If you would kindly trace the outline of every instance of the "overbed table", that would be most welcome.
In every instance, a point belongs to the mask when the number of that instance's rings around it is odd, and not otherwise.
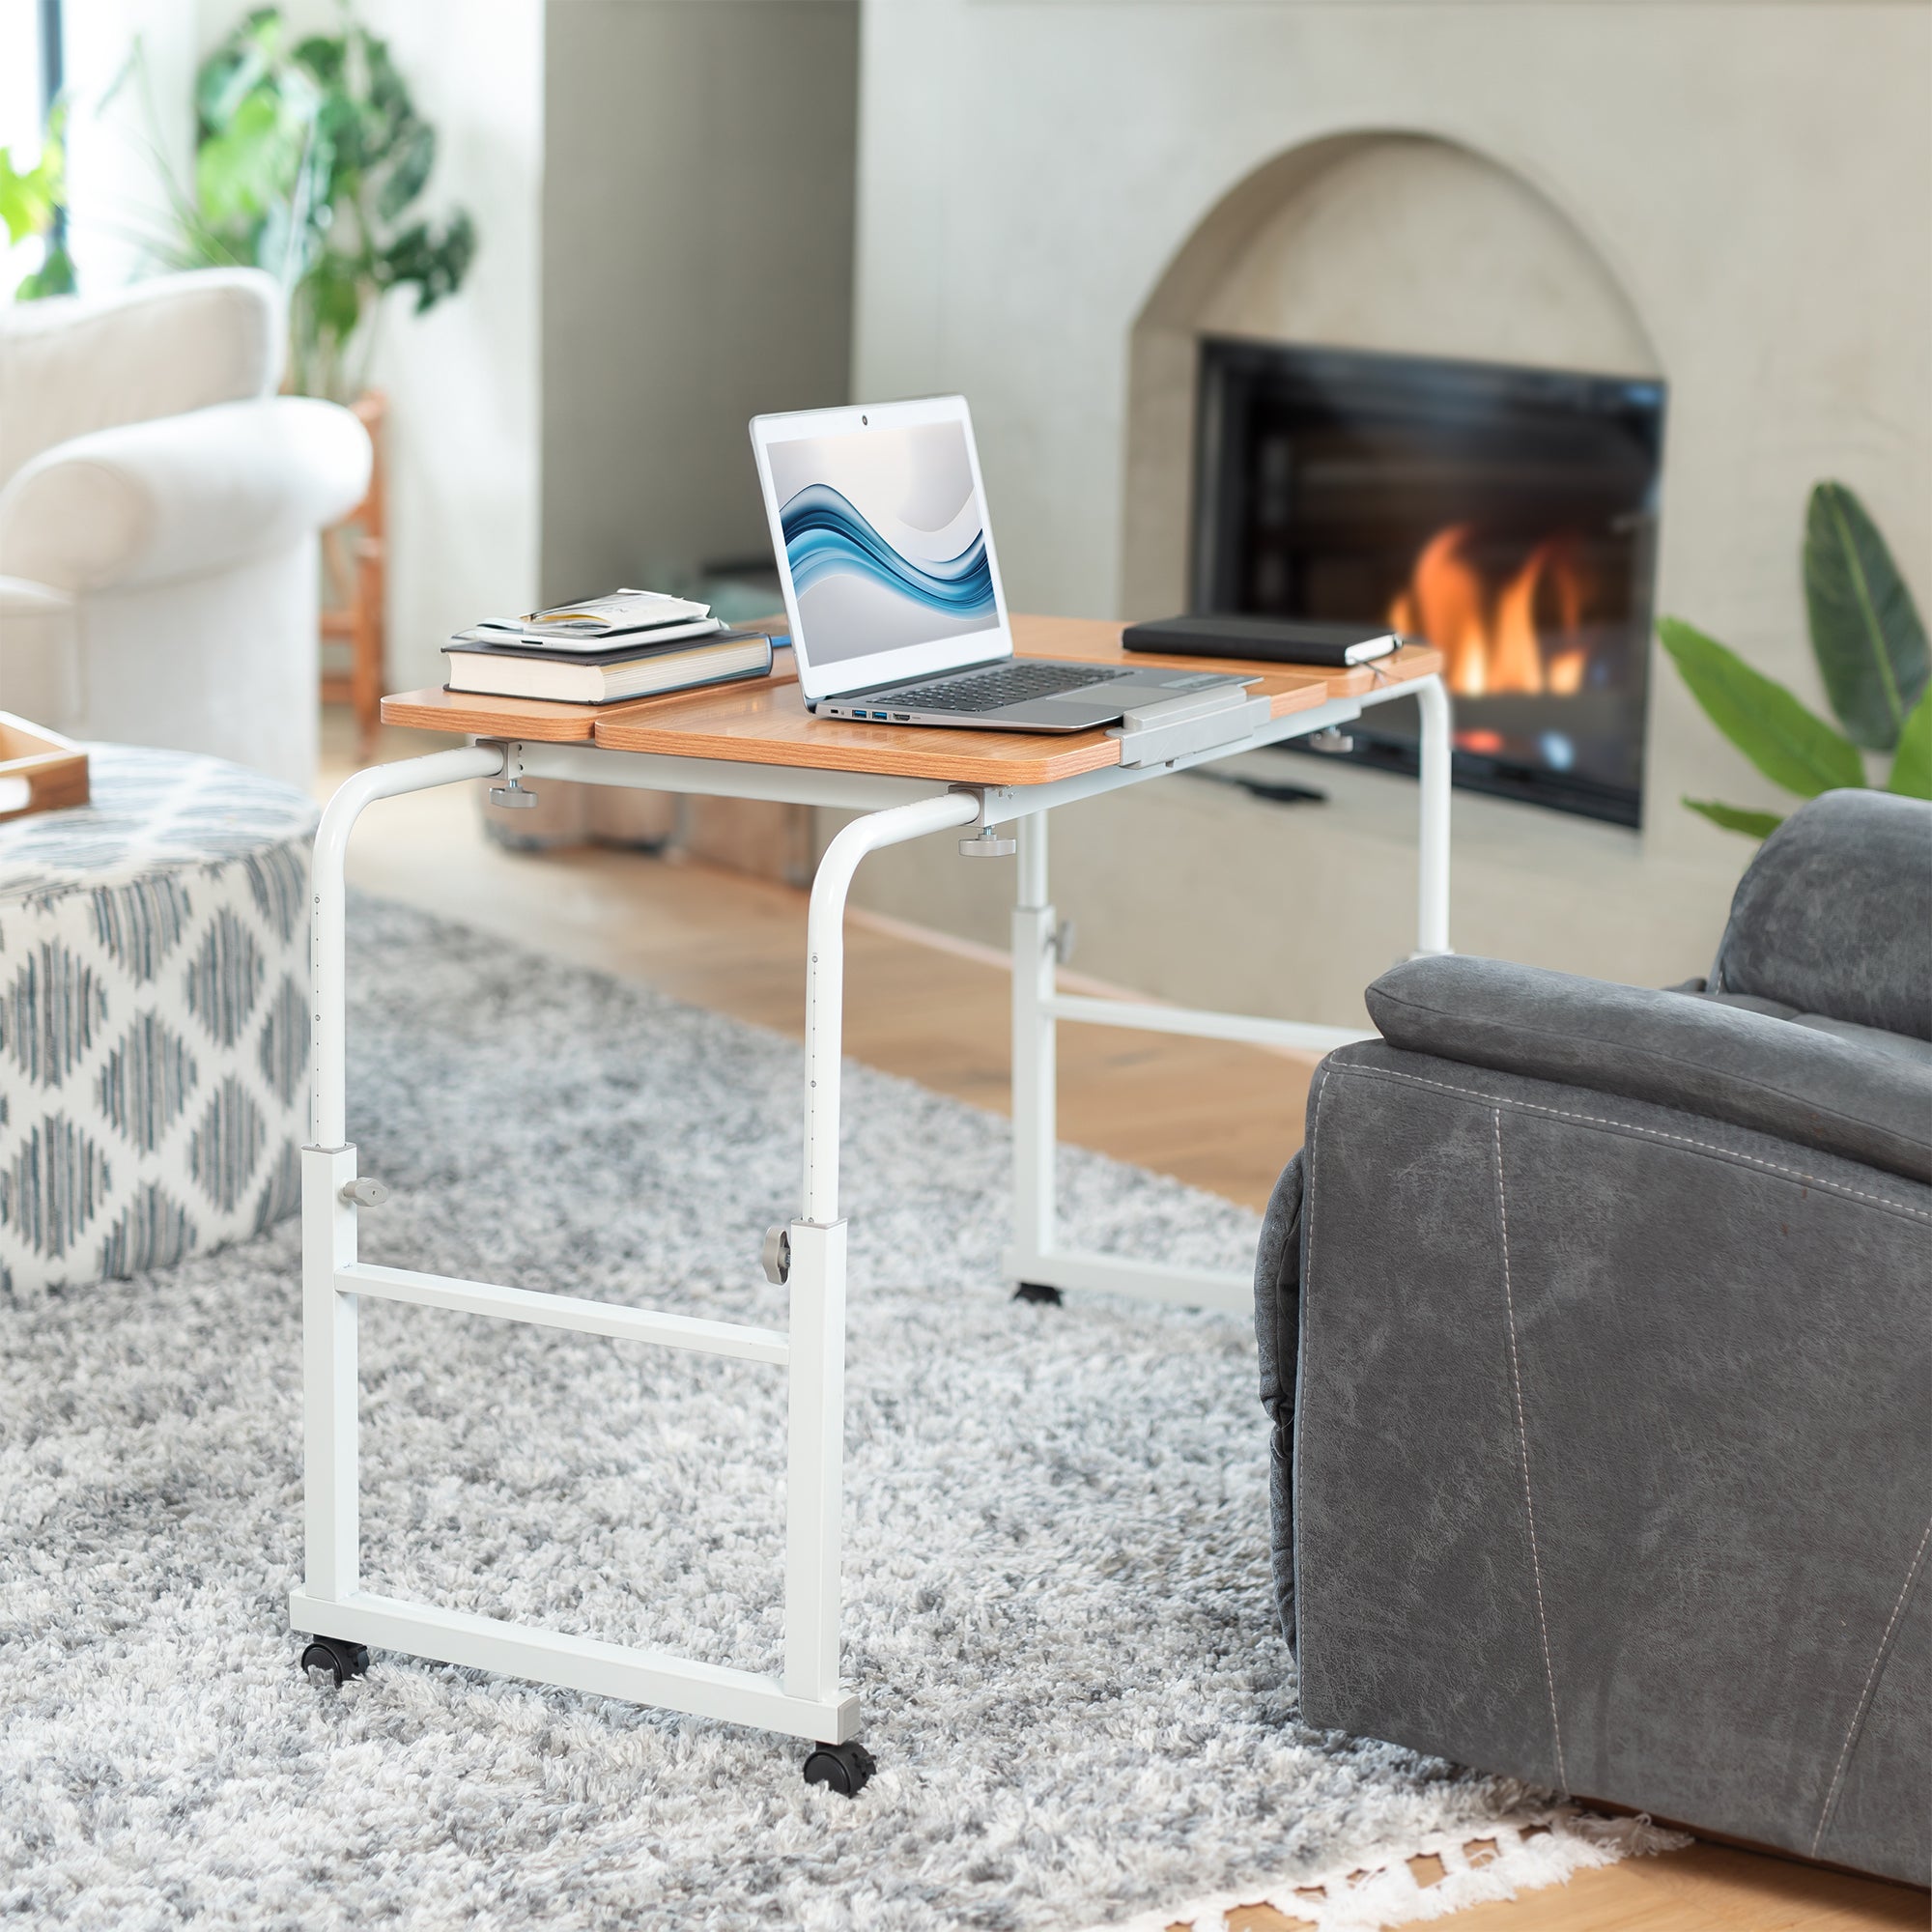
[[[1056,1025],[1066,1020],[1322,1051],[1363,1036],[1350,1030],[1065,994],[1057,989],[1057,919],[1048,895],[1046,818],[1055,807],[1346,724],[1392,696],[1420,700],[1418,952],[1447,951],[1450,716],[1435,651],[1408,646],[1378,666],[1337,673],[1277,665],[1172,659],[1188,669],[1226,668],[1253,679],[1239,737],[1128,765],[1143,750],[1105,729],[1060,736],[889,726],[811,718],[791,675],[594,709],[426,690],[384,698],[384,722],[473,737],[471,746],[369,769],[347,781],[327,808],[314,846],[313,1136],[302,1153],[306,1577],[290,1598],[291,1626],[317,1635],[303,1662],[358,1671],[371,1645],[754,1726],[817,1742],[806,1775],[852,1791],[869,1775],[855,1691],[839,1683],[839,1592],[846,1240],[838,1189],[843,909],[856,867],[867,853],[951,828],[969,831],[964,849],[1017,858],[1012,934],[1013,1229],[1005,1270],[1012,1283],[1056,1290],[1104,1289],[1168,1302],[1245,1309],[1245,1278],[1065,1248],[1055,1233]],[[372,801],[487,776],[514,795],[546,779],[857,810],[819,860],[808,911],[803,1190],[798,1217],[766,1237],[765,1269],[789,1289],[787,1326],[769,1329],[359,1263],[356,1211],[381,1195],[346,1141],[344,861],[350,830]],[[356,1319],[364,1295],[784,1367],[789,1381],[783,1670],[772,1676],[367,1593],[358,1582]],[[1152,664],[1122,653],[1119,624],[1023,617],[1012,620],[1018,655]]]

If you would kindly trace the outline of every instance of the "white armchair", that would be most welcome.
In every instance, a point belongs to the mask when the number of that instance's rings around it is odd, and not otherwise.
[[[361,500],[371,461],[367,436],[350,412],[323,402],[276,395],[286,336],[279,292],[267,274],[240,269],[167,276],[107,297],[57,298],[0,310],[0,705],[74,736],[210,753],[306,787],[314,773],[318,714],[318,533]]]

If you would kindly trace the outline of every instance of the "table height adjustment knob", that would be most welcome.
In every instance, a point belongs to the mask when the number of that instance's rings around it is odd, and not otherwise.
[[[340,1198],[349,1205],[373,1208],[381,1205],[388,1199],[389,1191],[385,1185],[372,1177],[360,1177],[344,1184],[339,1191]]]
[[[1016,838],[999,835],[991,825],[984,825],[972,837],[960,839],[958,849],[963,856],[994,858],[1011,856],[1018,850]]]
[[[766,1278],[775,1285],[782,1285],[788,1278],[790,1260],[789,1229],[783,1225],[775,1225],[767,1230],[762,1246],[761,1263]]]

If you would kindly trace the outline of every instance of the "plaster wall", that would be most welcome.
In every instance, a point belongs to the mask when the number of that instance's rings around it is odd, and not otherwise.
[[[972,399],[1009,599],[1016,609],[1116,615],[1178,607],[1184,532],[1148,515],[1185,474],[1187,420],[1169,367],[1164,447],[1159,373],[1136,365],[1159,331],[1232,317],[1245,333],[1660,373],[1670,383],[1658,608],[1690,616],[1823,708],[1804,638],[1797,561],[1805,492],[1826,475],[1859,489],[1924,599],[1932,572],[1932,129],[1921,110],[1932,64],[1932,13],[1913,4],[1351,5],[1089,4],[1065,0],[867,0],[863,44],[854,393],[876,397],[961,389]],[[1377,774],[1275,758],[1331,802],[1284,810],[1193,778],[1099,802],[1056,821],[1057,896],[1080,918],[1082,968],[1153,992],[1347,1022],[1360,1016],[1359,987],[1409,942],[1413,788]],[[1653,662],[1647,823],[1635,834],[1458,793],[1452,935],[1456,947],[1651,983],[1704,967],[1748,846],[1680,809],[1680,793],[1782,804]],[[999,867],[905,851],[872,860],[858,888],[866,901],[997,943],[1010,883]]]
[[[717,560],[771,555],[746,424],[755,412],[844,402],[849,376],[859,18],[856,0],[552,0],[549,22],[549,127],[545,198],[543,583],[546,598],[626,582],[665,583]]]
[[[543,165],[543,0],[357,0],[356,15],[387,40],[422,111],[440,129],[439,160],[422,207],[440,216],[456,205],[469,208],[480,232],[476,260],[460,294],[418,318],[405,298],[386,306],[371,373],[391,402],[388,682],[391,690],[442,682],[440,647],[452,631],[486,615],[529,609],[538,595],[539,472],[540,198]],[[305,0],[319,19],[336,15],[322,0]]]

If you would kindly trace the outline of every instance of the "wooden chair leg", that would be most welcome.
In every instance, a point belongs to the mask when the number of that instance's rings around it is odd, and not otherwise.
[[[353,620],[351,685],[352,703],[356,724],[358,757],[368,757],[375,748],[384,678],[384,565],[380,541],[365,537],[358,550]]]

